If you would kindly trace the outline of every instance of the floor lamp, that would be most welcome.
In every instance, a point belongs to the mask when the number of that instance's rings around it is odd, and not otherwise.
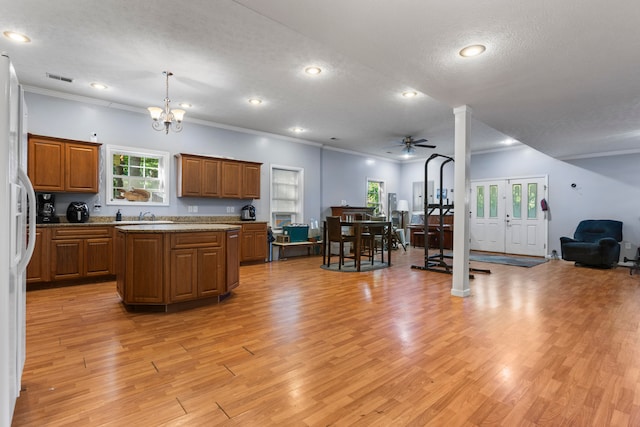
[[[409,208],[408,201],[406,200],[399,200],[397,203],[397,211],[399,211],[401,215],[401,229],[404,230],[405,228],[404,222],[405,212],[409,212]]]

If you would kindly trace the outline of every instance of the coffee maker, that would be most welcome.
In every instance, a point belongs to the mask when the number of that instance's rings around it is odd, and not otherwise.
[[[36,223],[57,223],[60,221],[59,217],[55,216],[55,195],[51,193],[37,193],[37,210]]]

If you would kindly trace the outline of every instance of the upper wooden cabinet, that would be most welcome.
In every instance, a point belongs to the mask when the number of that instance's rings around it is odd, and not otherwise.
[[[29,134],[28,145],[28,175],[36,191],[59,192],[75,192],[98,193],[99,153],[100,144],[76,141]]]
[[[178,197],[210,197],[244,199],[260,199],[260,173],[261,163],[241,161],[181,153],[177,155],[177,191]]]

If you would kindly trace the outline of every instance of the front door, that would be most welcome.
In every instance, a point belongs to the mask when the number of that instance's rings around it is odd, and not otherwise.
[[[506,203],[506,253],[536,256],[546,256],[547,230],[546,212],[542,210],[540,201],[545,198],[547,177],[533,177],[535,178],[515,179],[507,180]]]
[[[505,180],[492,180],[472,181],[471,186],[470,249],[484,251],[537,256],[542,256],[546,255],[547,237],[547,227],[546,212],[542,211],[540,202],[545,196],[547,188],[547,177],[534,177],[532,178],[517,178]]]
[[[471,214],[470,223],[470,249],[494,252],[505,252],[505,180],[499,180],[497,181],[473,181],[472,186]]]

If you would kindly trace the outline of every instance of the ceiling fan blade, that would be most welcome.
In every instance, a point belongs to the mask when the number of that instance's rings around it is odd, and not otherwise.
[[[417,144],[413,144],[414,146],[426,148],[436,148],[436,146],[435,145],[423,144],[415,143]]]
[[[427,139],[421,138],[423,139],[415,140],[411,140],[411,143],[416,144],[423,143],[428,141]]]

